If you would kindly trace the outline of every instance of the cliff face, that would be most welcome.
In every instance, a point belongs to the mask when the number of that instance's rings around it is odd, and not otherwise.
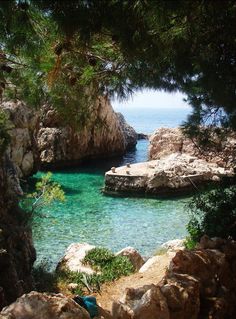
[[[135,146],[137,141],[137,135],[134,130],[127,124],[122,116],[114,112],[109,101],[104,98],[100,97],[97,101],[90,118],[86,126],[79,130],[74,129],[70,126],[65,126],[56,111],[47,106],[44,106],[41,118],[40,129],[37,136],[40,159],[43,167],[67,166],[79,163],[81,160],[89,158],[104,158],[122,154],[128,149]]]
[[[24,293],[31,290],[33,281],[31,275],[32,266],[36,256],[32,241],[31,230],[24,224],[24,217],[18,206],[17,194],[18,196],[22,193],[19,183],[19,181],[13,166],[7,155],[2,159],[0,161],[0,310],[4,306],[12,302]]]
[[[1,104],[0,107],[7,113],[9,120],[10,124],[10,128],[9,133],[11,137],[11,142],[8,148],[7,153],[9,157],[14,164],[16,170],[19,177],[26,177],[33,174],[37,169],[39,162],[37,147],[37,142],[35,136],[37,130],[39,117],[36,111],[27,107],[23,102],[19,101],[16,102],[10,101]]]

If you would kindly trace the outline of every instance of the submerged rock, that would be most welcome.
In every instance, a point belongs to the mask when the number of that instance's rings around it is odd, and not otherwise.
[[[66,297],[61,294],[49,294],[34,292],[24,295],[18,299],[14,303],[9,306],[4,308],[0,314],[0,319],[90,319],[88,312],[71,299]]]

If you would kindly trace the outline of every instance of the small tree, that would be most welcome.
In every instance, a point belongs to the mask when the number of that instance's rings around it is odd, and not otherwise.
[[[38,214],[46,205],[50,205],[51,204],[55,201],[65,201],[65,196],[64,192],[59,184],[53,181],[52,180],[52,174],[53,173],[49,172],[47,174],[43,175],[40,181],[36,183],[36,188],[35,192],[29,194],[22,200],[21,205],[27,212],[30,220],[36,213]]]

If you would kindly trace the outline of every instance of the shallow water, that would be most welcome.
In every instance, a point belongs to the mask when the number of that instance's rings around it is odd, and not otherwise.
[[[94,169],[94,162],[92,162],[83,167],[54,172],[53,179],[61,184],[66,194],[66,203],[59,203],[47,208],[43,211],[44,217],[36,220],[33,228],[33,235],[39,261],[44,258],[50,260],[54,267],[65,250],[71,242],[87,242],[93,244],[110,248],[114,251],[119,250],[127,246],[133,246],[139,250],[143,255],[148,256],[154,253],[162,243],[171,239],[184,237],[186,234],[185,226],[188,220],[188,216],[185,206],[188,199],[168,199],[168,200],[149,198],[111,197],[103,195],[101,191],[104,181],[104,172],[112,166],[126,163],[146,160],[146,155],[147,141],[139,141],[136,151],[130,152],[123,159],[110,161],[99,162]],[[43,173],[39,173],[34,177],[38,178]]]

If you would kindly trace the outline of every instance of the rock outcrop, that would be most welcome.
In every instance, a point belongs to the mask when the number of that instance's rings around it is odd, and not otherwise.
[[[218,165],[223,167],[232,165],[235,160],[236,140],[236,136],[234,132],[229,133],[225,136],[223,141],[221,141],[221,145],[220,149],[217,149],[217,153],[209,150],[201,149],[194,144],[194,142],[185,136],[183,134],[180,128],[159,128],[150,136],[149,159],[151,160],[160,159],[166,156],[174,153],[183,154],[187,154],[198,158],[207,160],[209,162],[215,163]],[[214,139],[216,146],[219,141],[215,135]]]
[[[115,192],[127,193],[128,192],[135,192],[139,193],[165,196],[173,194],[186,194],[198,188],[198,186],[209,182],[216,183],[220,181],[222,177],[233,176],[233,169],[220,167],[215,163],[210,163],[205,160],[186,154],[173,153],[173,154],[165,156],[158,160],[135,164],[112,169],[105,174],[105,187],[104,191],[108,193]]]
[[[33,291],[33,292],[24,295],[18,299],[12,304],[8,307],[4,308],[0,314],[0,319],[90,319],[90,315],[85,309],[78,305],[75,301],[60,294],[52,294],[50,295]]]
[[[23,212],[19,209],[17,197],[22,191],[20,187],[18,178],[11,162],[6,154],[0,161],[0,310],[4,306],[14,301],[18,297],[32,289],[33,284],[33,280],[31,275],[33,262],[35,261],[36,257],[35,250],[32,243],[32,238],[31,231],[26,222],[26,217]]]
[[[107,99],[100,97],[94,106],[89,119],[86,125],[78,131],[77,129],[64,124],[58,113],[53,109],[45,105],[42,110],[41,123],[41,127],[37,136],[40,159],[43,167],[57,167],[71,165],[80,163],[82,159],[95,158],[103,158],[117,155],[121,155],[128,149],[135,146],[137,141],[137,135],[133,129],[126,123],[123,116],[114,112],[109,101]]]
[[[137,271],[143,266],[144,262],[144,260],[137,250],[132,247],[127,247],[116,253],[116,256],[124,256],[128,258],[136,271]]]
[[[26,177],[33,174],[37,170],[39,162],[37,147],[36,135],[38,124],[39,117],[36,111],[26,106],[26,104],[20,101],[14,102],[10,101],[0,104],[0,108],[8,115],[10,126],[9,133],[11,137],[11,141],[7,151],[9,157],[13,163],[19,178]]]
[[[125,294],[118,300],[113,302],[112,311],[112,315],[114,319],[142,319],[146,318],[179,319],[205,319],[209,318],[220,319],[232,319],[236,317],[236,310],[235,306],[236,298],[235,288],[236,282],[236,243],[232,241],[204,238],[201,243],[198,249],[192,251],[184,250],[179,250],[171,261],[166,274],[159,284],[151,284],[136,288],[127,288]]]
[[[65,254],[58,264],[57,269],[58,271],[62,271],[67,270],[75,272],[80,272],[85,273],[90,275],[95,273],[95,272],[90,266],[86,265],[83,264],[84,256],[85,258],[87,252],[96,247],[87,243],[72,243],[66,250]]]

